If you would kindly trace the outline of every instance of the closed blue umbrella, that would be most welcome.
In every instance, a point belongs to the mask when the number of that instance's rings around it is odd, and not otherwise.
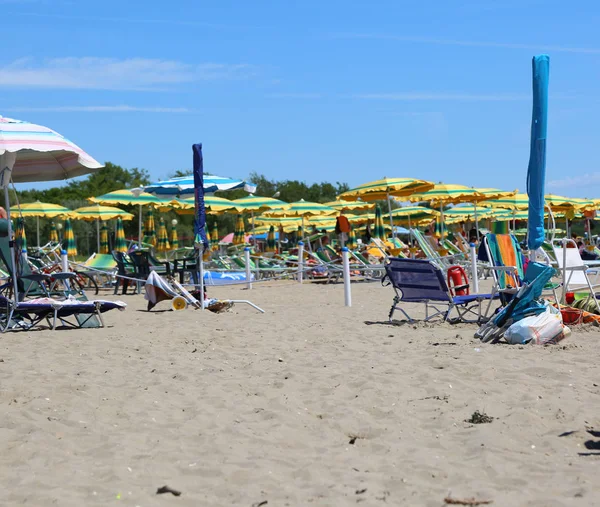
[[[531,130],[530,156],[527,175],[527,193],[529,197],[528,244],[529,250],[535,250],[541,246],[544,240],[544,210],[545,200],[544,196],[545,184],[546,147],[548,99],[549,65],[549,56],[541,55],[533,58],[532,62],[533,72],[533,106]]]

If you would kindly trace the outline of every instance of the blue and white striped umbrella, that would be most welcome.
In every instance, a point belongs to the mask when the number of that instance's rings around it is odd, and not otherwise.
[[[191,176],[179,177],[153,183],[144,188],[146,192],[165,198],[194,196],[194,178]],[[230,190],[243,189],[250,193],[256,192],[256,186],[252,183],[245,181],[204,174],[204,189],[205,193],[212,193]]]

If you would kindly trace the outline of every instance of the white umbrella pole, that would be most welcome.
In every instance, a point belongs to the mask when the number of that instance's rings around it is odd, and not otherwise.
[[[391,203],[391,195],[390,197],[389,192],[388,190],[387,195],[388,207],[390,223],[391,228],[392,232],[392,238],[396,237],[395,236],[394,232],[393,219]]]
[[[139,227],[138,234],[138,242],[140,249],[142,245],[142,206],[140,203],[139,208],[139,224],[138,229]]]
[[[38,249],[40,246],[40,230],[39,221],[39,217],[40,216],[36,217],[37,223],[37,243]]]
[[[99,221],[100,221],[97,217],[97,253],[101,252],[100,251],[100,228]]]

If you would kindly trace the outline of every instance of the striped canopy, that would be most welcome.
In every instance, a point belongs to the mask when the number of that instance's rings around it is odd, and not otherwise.
[[[565,197],[549,194],[545,196],[545,203],[554,211],[583,210],[581,211],[593,210],[597,208],[596,203],[592,200]]]
[[[12,180],[17,183],[59,180],[84,175],[104,167],[69,140],[49,128],[23,121],[8,118],[0,117],[0,156],[6,153],[17,153],[12,172]]]
[[[381,209],[378,204],[375,209],[375,223],[373,229],[373,236],[377,238],[384,239],[385,237],[385,231],[383,222]]]
[[[219,214],[225,212],[240,212],[244,210],[243,206],[238,206],[235,202],[227,199],[211,195],[205,195],[204,199],[206,212],[212,214]],[[194,198],[189,198],[185,199],[180,199],[176,201],[177,205],[175,211],[179,214],[185,215],[190,214],[194,214],[195,206],[195,202]]]
[[[149,244],[153,246],[157,246],[156,230],[155,228],[154,213],[151,207],[147,213],[145,222],[144,223],[144,237],[143,242]]]
[[[423,206],[407,206],[391,210],[395,225],[411,223],[412,224],[416,224],[423,221],[431,221],[441,214],[440,212]]]
[[[140,192],[124,189],[107,193],[97,197],[92,197],[88,199],[90,202],[99,204],[108,205],[165,205],[170,203],[171,201],[167,199],[161,199],[154,195],[144,192]]]
[[[190,176],[178,177],[153,183],[144,188],[146,192],[165,198],[194,196],[194,179],[191,174]],[[204,189],[205,193],[212,193],[238,189],[243,189],[250,193],[255,193],[256,187],[254,184],[244,181],[206,174],[204,174]]]
[[[177,250],[179,247],[179,242],[177,228],[177,220],[173,220],[172,223],[171,233],[170,240],[170,245],[172,250]]]
[[[263,214],[265,216],[279,217],[312,216],[322,215],[323,216],[336,214],[336,210],[332,208],[319,203],[305,201],[302,199],[300,200],[289,204],[289,207],[285,209],[277,209],[268,211]]]
[[[123,220],[133,220],[134,215],[118,208],[96,204],[91,206],[83,207],[74,210],[70,216],[75,219],[92,220],[107,220],[114,219],[119,217]]]
[[[49,239],[50,242],[57,243],[59,242],[58,233],[56,225],[53,221],[51,224]]]
[[[491,209],[478,206],[457,206],[452,208],[451,208],[444,211],[444,215],[446,220],[455,219],[459,219],[464,221],[469,220],[474,220],[476,215],[478,219],[483,219],[493,215],[493,211]]]
[[[487,197],[476,190],[476,189],[461,185],[455,185],[439,183],[429,190],[425,192],[413,194],[407,198],[413,202],[421,202],[425,201],[435,203],[436,205],[449,204],[455,204],[463,202],[476,202]]]
[[[123,225],[121,217],[117,217],[116,224],[115,241],[114,250],[121,252],[126,252],[127,248]]]
[[[350,211],[369,210],[373,209],[376,205],[372,202],[356,201],[349,201],[338,199],[324,204],[340,212],[343,211]]]
[[[366,183],[341,194],[338,198],[346,200],[356,200],[360,198],[364,201],[386,200],[388,196],[399,197],[406,197],[417,192],[425,192],[434,186],[434,183],[423,180],[408,178],[382,178],[384,179]]]
[[[169,251],[170,247],[168,239],[168,235],[166,225],[164,220],[161,216],[159,223],[159,226],[157,234],[157,248],[156,248],[158,252],[164,252]]]
[[[78,253],[73,231],[70,219],[67,218],[65,221],[64,235],[64,239],[66,242],[66,248],[68,256],[76,256]]]
[[[520,209],[527,209],[529,205],[529,198],[527,194],[523,193],[517,193],[512,195],[496,199],[481,201],[477,204],[479,206],[519,210]]]
[[[100,246],[99,253],[102,254],[108,254],[109,252],[108,228],[105,222],[103,220],[100,230]]]
[[[291,206],[287,203],[277,199],[266,197],[256,196],[250,193],[250,195],[231,201],[238,206],[239,211],[266,211],[276,209],[286,209]]]
[[[38,201],[30,203],[25,203],[11,207],[11,214],[19,214],[25,217],[38,217],[53,218],[71,213],[71,210],[63,206],[51,203],[43,203],[38,200]]]
[[[244,244],[245,242],[245,229],[243,217],[240,213],[237,217],[236,223],[233,240],[233,245]]]

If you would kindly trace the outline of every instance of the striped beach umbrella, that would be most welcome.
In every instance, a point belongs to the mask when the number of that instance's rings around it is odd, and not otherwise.
[[[57,228],[55,223],[53,222],[51,223],[49,241],[53,243],[58,243],[59,241]]]
[[[527,209],[529,205],[529,199],[527,194],[523,193],[517,193],[515,194],[497,199],[492,199],[478,202],[478,206],[507,209],[514,210],[518,210]]]
[[[234,245],[243,244],[245,243],[245,229],[243,217],[240,213],[237,217],[237,219],[234,234],[233,243]]]
[[[216,221],[215,220],[213,227],[210,237],[211,250],[216,251],[219,249],[219,236],[218,225]]]
[[[116,207],[114,207],[95,204],[94,205],[78,208],[71,213],[70,217],[74,219],[80,219],[88,221],[96,221],[97,237],[97,251],[100,252],[100,221],[114,219],[120,217],[124,220],[132,220],[134,215]]]
[[[159,223],[159,226],[157,234],[157,252],[164,252],[169,251],[170,247],[168,239],[168,235],[166,225],[164,220],[161,216]]]
[[[275,252],[276,250],[276,242],[275,229],[273,225],[269,226],[269,231],[267,236],[266,247],[266,251],[269,252]]]
[[[266,197],[262,197],[251,194],[249,195],[232,201],[244,211],[253,212],[261,212],[276,209],[287,209],[290,205],[283,201],[277,199]]]
[[[173,219],[172,222],[171,235],[170,239],[171,247],[172,250],[177,250],[179,247],[179,242],[177,228],[177,224],[178,224],[177,220]]]
[[[116,221],[115,241],[114,250],[118,252],[127,252],[127,246],[123,226],[122,220],[119,216]]]
[[[194,178],[191,176],[177,177],[153,183],[145,187],[146,192],[162,197],[170,198],[179,197],[185,197],[194,195]],[[205,193],[209,193],[222,192],[230,190],[243,189],[250,193],[256,192],[256,186],[252,183],[241,180],[234,179],[212,175],[204,174],[204,189]]]
[[[144,223],[144,237],[143,242],[150,245],[155,246],[157,245],[156,231],[155,227],[154,214],[153,210],[150,208],[146,215],[146,219]]]
[[[347,201],[342,199],[338,199],[338,200],[330,202],[324,204],[334,209],[339,212],[348,211],[370,210],[374,208],[375,204],[372,202],[366,202],[358,200],[356,201]]]
[[[108,228],[105,222],[103,220],[102,223],[100,231],[100,244],[99,253],[102,254],[108,254],[109,252]]]
[[[78,253],[74,235],[70,219],[67,218],[65,221],[64,234],[64,240],[66,243],[66,251],[69,256],[74,256],[78,255]]]
[[[40,246],[40,218],[53,218],[66,215],[71,212],[71,210],[63,206],[51,203],[45,203],[38,201],[30,203],[26,203],[11,207],[11,214],[15,214],[24,217],[36,217],[37,235],[37,246]]]
[[[306,201],[302,199],[300,200],[289,204],[287,208],[283,209],[273,209],[263,213],[264,216],[279,217],[300,217],[321,216],[336,215],[336,210],[328,206],[319,203]]]
[[[220,214],[226,212],[240,212],[244,211],[244,207],[235,203],[235,201],[230,200],[212,195],[205,195],[204,200],[206,212],[210,214]],[[171,202],[176,203],[175,210],[178,214],[186,215],[189,214],[194,214],[195,206],[195,198],[191,198],[179,199]]]
[[[405,197],[418,192],[423,192],[428,190],[434,186],[433,182],[410,178],[389,178],[385,177],[383,179],[366,183],[341,194],[338,198],[346,200],[355,200],[360,199],[367,202],[390,199],[388,197]]]
[[[383,222],[381,209],[378,204],[375,209],[375,221],[373,229],[373,237],[379,238],[381,239],[385,239],[385,232]]]
[[[345,246],[349,249],[352,250],[356,249],[357,247],[356,235],[354,230],[351,226]]]

